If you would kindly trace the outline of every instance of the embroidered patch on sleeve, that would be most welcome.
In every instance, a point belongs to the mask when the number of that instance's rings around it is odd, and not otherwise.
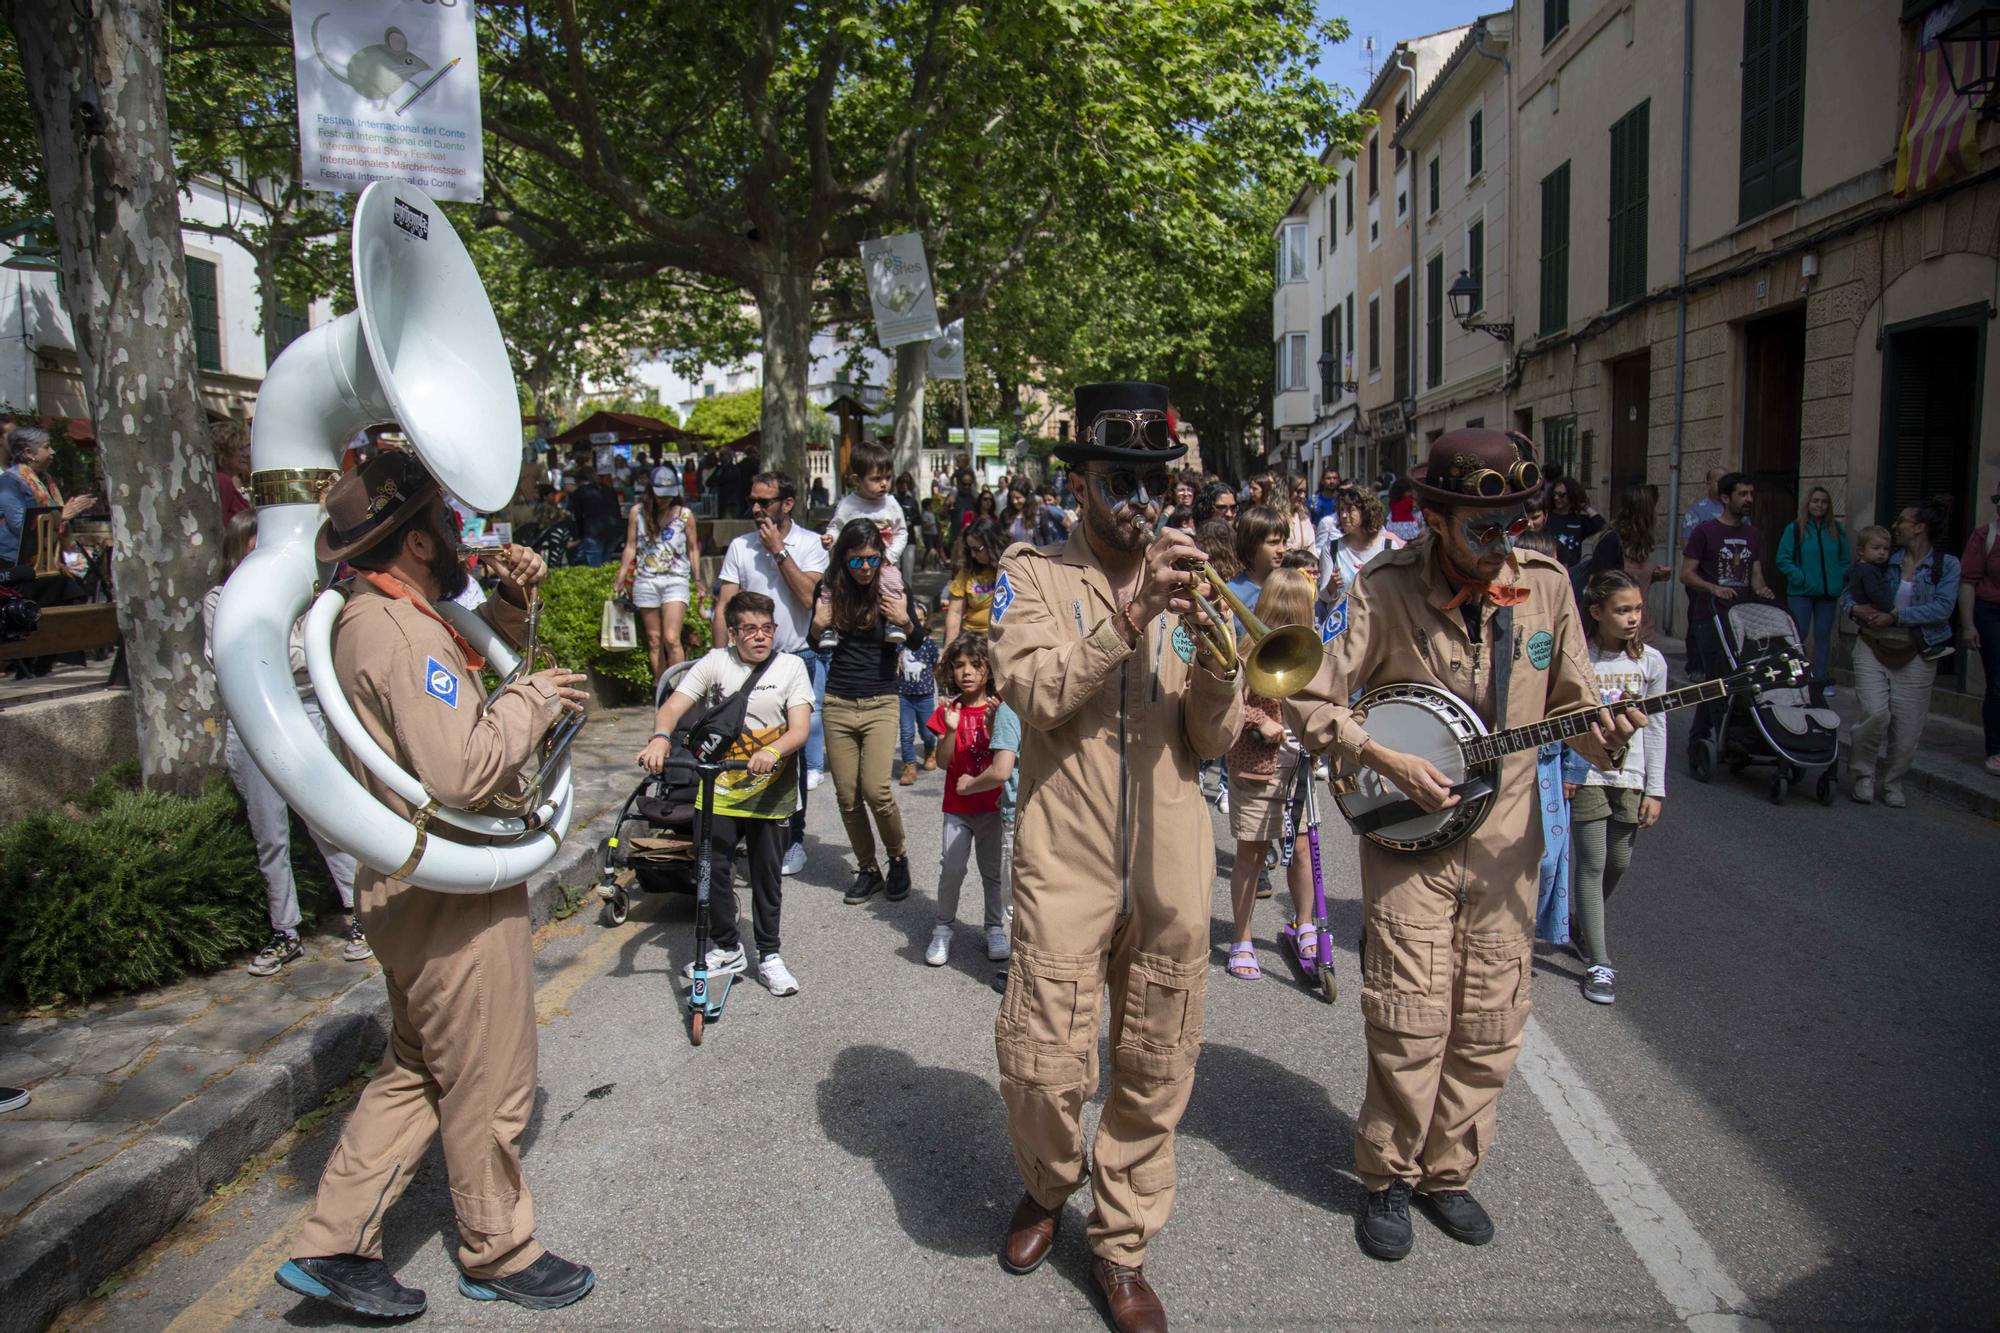
[[[1538,630],[1527,640],[1526,649],[1527,658],[1532,666],[1539,670],[1547,669],[1554,655],[1554,637],[1548,630]]]
[[[428,657],[425,666],[425,692],[454,709],[458,706],[459,680],[455,672],[448,669],[434,657]]]
[[[1321,627],[1322,643],[1329,642],[1347,629],[1348,619],[1347,603],[1344,598],[1325,616]]]
[[[993,591],[990,606],[990,620],[997,623],[1014,601],[1015,594],[1007,574],[1003,571],[999,576]]]
[[[1184,622],[1175,626],[1171,636],[1173,647],[1176,654],[1184,663],[1191,663],[1197,647],[1193,634]]]

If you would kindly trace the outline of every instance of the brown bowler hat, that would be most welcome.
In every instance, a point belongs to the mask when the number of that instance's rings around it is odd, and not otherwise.
[[[440,492],[438,484],[414,455],[400,450],[386,450],[335,482],[323,498],[327,517],[316,538],[315,553],[321,563],[338,563],[372,546],[388,534],[427,512],[429,500]]]
[[[1421,499],[1435,506],[1489,508],[1515,505],[1541,492],[1542,476],[1533,442],[1524,433],[1480,428],[1465,428],[1445,433],[1432,444],[1427,464],[1410,470],[1407,478]]]

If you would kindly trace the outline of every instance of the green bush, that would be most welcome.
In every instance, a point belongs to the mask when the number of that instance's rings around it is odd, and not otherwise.
[[[0,832],[0,994],[42,1005],[167,984],[188,973],[216,969],[234,954],[262,943],[269,931],[265,893],[241,800],[226,779],[214,779],[194,798],[137,790],[135,770],[110,771],[95,784],[82,819],[38,812]],[[294,820],[293,859],[304,914],[334,898],[323,862],[303,826]]]
[[[611,595],[617,572],[615,563],[601,566],[568,566],[551,569],[542,590],[543,606],[540,623],[540,640],[552,650],[558,663],[573,670],[584,670],[628,688],[636,699],[651,700],[653,682],[649,659],[643,646],[627,651],[604,650],[598,646],[603,602]],[[710,644],[707,597],[697,592],[698,605],[690,607],[686,620],[694,656],[706,651]]]

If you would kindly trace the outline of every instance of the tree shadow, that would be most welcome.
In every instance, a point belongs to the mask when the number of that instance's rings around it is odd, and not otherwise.
[[[1200,1057],[1194,1091],[1178,1133],[1204,1139],[1247,1173],[1307,1203],[1337,1214],[1357,1214],[1365,1195],[1354,1177],[1353,1120],[1334,1104],[1323,1084],[1278,1062],[1235,1046],[1207,1043]]]
[[[961,1070],[919,1065],[908,1053],[877,1045],[856,1045],[842,1051],[816,1089],[818,1119],[831,1141],[870,1162],[891,1196],[899,1225],[917,1246],[939,1253],[968,1257],[997,1252],[1014,1196],[1012,1188],[1002,1189],[1000,1210],[977,1204],[994,1194],[996,1182],[1015,1180],[1004,1105],[993,1085]]]

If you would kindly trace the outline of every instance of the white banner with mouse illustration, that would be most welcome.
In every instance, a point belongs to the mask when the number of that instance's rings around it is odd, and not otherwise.
[[[962,318],[947,326],[943,334],[929,343],[927,378],[938,380],[965,380],[965,333],[964,322]]]
[[[905,233],[862,241],[860,252],[877,330],[878,345],[886,350],[908,343],[933,340],[941,336],[934,291],[925,256],[922,237],[917,233]]]
[[[471,0],[432,4],[421,0],[294,0],[292,6],[302,178],[310,188],[355,194],[378,178],[415,182],[437,199],[477,201],[483,197],[483,157],[475,22]]]

